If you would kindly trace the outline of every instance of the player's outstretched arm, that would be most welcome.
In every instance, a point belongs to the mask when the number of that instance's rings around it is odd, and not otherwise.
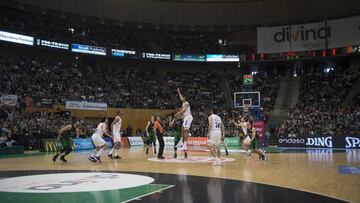
[[[181,101],[184,101],[184,98],[182,94],[181,93],[179,88],[177,88],[177,91]]]
[[[173,127],[174,124],[176,119],[175,120],[175,115],[170,122],[169,126],[172,127]]]
[[[111,135],[106,128],[106,127],[105,123],[102,127],[104,134],[108,136],[109,137],[111,137]]]
[[[147,125],[145,129],[147,136],[149,136],[149,134],[148,129],[150,125],[150,120],[149,122],[148,120]]]

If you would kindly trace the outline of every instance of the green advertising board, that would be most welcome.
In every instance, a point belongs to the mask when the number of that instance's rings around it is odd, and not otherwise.
[[[0,147],[0,155],[4,155],[19,154],[23,154],[24,152],[24,147],[22,146],[12,146],[10,147]]]
[[[224,139],[224,143],[227,144],[227,147],[240,147],[240,138],[238,137],[227,137]]]

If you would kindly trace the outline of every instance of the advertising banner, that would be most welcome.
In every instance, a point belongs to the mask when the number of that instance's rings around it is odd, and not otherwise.
[[[317,135],[313,136],[304,137],[290,138],[279,138],[278,141],[278,147],[298,147],[303,148],[307,147],[312,148],[333,148],[360,149],[360,136],[358,135],[336,136],[326,135],[320,136],[322,135],[316,136]]]
[[[142,54],[142,58],[147,59],[154,59],[169,60],[171,59],[171,54],[154,53],[149,53],[143,52]]]
[[[174,138],[174,137],[163,137],[165,145],[166,146],[174,146],[175,139]]]
[[[174,140],[175,142],[174,137],[166,136],[165,136],[163,137],[165,146],[174,146]],[[159,143],[158,140],[156,138],[156,144],[158,147]]]
[[[127,137],[129,142],[130,146],[143,146],[144,144],[144,143],[141,137]]]
[[[345,136],[333,136],[333,144],[335,148],[339,148],[354,149],[360,149],[360,135],[349,135]]]
[[[106,143],[109,148],[113,147],[113,142],[111,137],[103,137],[103,139],[104,139]]]
[[[22,44],[27,45],[34,45],[34,38],[30,36],[22,35],[8,32],[2,31],[0,31],[0,40],[10,42]]]
[[[257,27],[257,53],[274,53],[294,51],[306,51],[327,49],[359,45],[360,43],[360,28],[359,30],[360,15],[352,17],[312,23],[291,25],[268,27]]]
[[[129,147],[129,142],[127,138],[128,137],[121,137],[121,146],[125,147]]]
[[[198,54],[178,54],[174,55],[174,61],[205,61],[206,59],[205,60],[205,55],[201,54],[200,55]]]
[[[227,146],[228,147],[240,147],[240,137],[225,137],[224,142]]]
[[[360,43],[360,16],[353,16],[355,17],[343,18],[345,19],[329,20],[327,23],[328,26],[331,27],[331,37],[328,38],[328,48],[336,48],[350,46],[359,45]]]
[[[331,31],[330,27],[326,27],[325,22],[316,22],[318,23],[301,24],[295,25],[291,25],[290,40],[291,40],[290,45],[290,50],[293,51],[300,51],[315,50],[326,49],[326,39],[331,36]],[[285,38],[286,37],[286,33],[284,33]]]
[[[206,54],[206,61],[209,62],[238,62],[239,60],[239,55],[230,55],[214,54]]]
[[[66,109],[72,109],[87,110],[91,110],[106,111],[107,109],[107,103],[88,102],[86,101],[66,101]]]
[[[83,150],[92,149],[94,148],[91,138],[80,138],[82,139],[78,138],[80,139],[73,139],[73,141],[75,145],[75,150]]]
[[[79,44],[72,44],[72,48],[71,50],[72,52],[83,53],[88,54],[101,55],[105,56],[106,54],[106,48],[104,47],[100,47],[87,45]]]
[[[43,149],[43,151],[48,152],[55,152],[61,149],[62,147],[61,143],[56,141],[58,140],[56,139],[42,139]],[[74,151],[75,147],[75,144],[73,144],[72,148]]]
[[[286,52],[290,50],[290,26],[278,26],[274,27],[258,27],[257,30],[257,53],[271,53]]]
[[[188,146],[207,146],[207,139],[208,141],[207,137],[188,137],[187,142]]]
[[[111,49],[111,54],[112,56],[121,57],[132,58],[136,58],[136,53],[137,55],[136,51],[128,50],[127,50]]]
[[[51,48],[67,50],[69,49],[69,44],[65,43],[58,42],[45,40],[41,39],[37,39],[36,41],[36,45],[39,46]]]
[[[53,100],[49,98],[33,97],[36,107],[45,108],[52,108],[53,106]]]
[[[274,27],[263,27],[257,28],[257,53],[273,53],[295,51],[317,50],[326,48],[326,41],[327,37],[331,36],[331,30],[329,27],[325,26],[325,22],[319,22],[315,23],[303,24],[280,26]]]
[[[16,106],[17,100],[17,95],[16,95],[0,94],[0,101],[4,104],[8,106]]]

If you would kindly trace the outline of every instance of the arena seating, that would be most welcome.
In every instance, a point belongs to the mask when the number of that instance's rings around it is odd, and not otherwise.
[[[91,65],[84,65],[80,63],[71,63],[59,60],[47,60],[40,58],[18,57],[0,57],[0,64],[1,73],[0,80],[1,93],[18,95],[21,101],[27,96],[50,98],[56,103],[64,104],[66,100],[80,100],[106,102],[110,107],[127,108],[125,107],[140,108],[173,109],[181,106],[175,90],[179,87],[190,100],[195,119],[191,129],[194,136],[205,136],[207,131],[206,110],[213,108],[220,110],[219,114],[223,119],[229,136],[238,134],[238,129],[232,125],[232,121],[245,114],[242,109],[235,109],[226,103],[225,88],[230,88],[230,95],[235,91],[247,91],[252,90],[261,92],[262,108],[258,110],[251,110],[251,116],[257,120],[267,120],[275,102],[281,77],[262,73],[254,75],[254,85],[246,86],[242,84],[242,75],[231,75],[224,78],[216,73],[200,71],[195,72],[185,71],[166,71],[162,73],[157,69],[145,70],[141,67],[134,67],[127,65],[118,65],[99,69]],[[8,8],[0,7],[0,26],[2,30],[25,34],[62,42],[76,42],[109,47],[142,51],[169,53],[230,53],[254,52],[251,48],[245,45],[236,44],[228,45],[219,45],[218,40],[207,33],[196,32],[154,31],[141,30],[139,28],[80,22],[48,15],[29,13]],[[281,136],[293,136],[315,134],[360,134],[359,119],[360,112],[358,95],[353,99],[354,103],[346,104],[342,102],[357,76],[342,70],[327,74],[321,73],[301,74],[301,86],[299,102],[291,111],[281,127]],[[23,107],[19,106],[15,109],[2,109],[1,129],[6,134],[25,134],[48,131],[50,135],[58,130],[52,123],[64,123],[71,115],[64,118],[56,115],[25,112]],[[7,129],[14,124],[22,123],[24,119],[29,119],[26,124]],[[228,83],[229,87],[220,84],[224,81]]]
[[[319,73],[305,74],[301,76],[301,86],[299,99],[299,103],[290,111],[288,116],[281,127],[281,132],[279,136],[304,136],[316,134],[319,135],[327,134],[338,135],[360,134],[360,104],[355,102],[345,103],[345,97],[353,82],[357,79],[357,75],[340,69],[337,71],[329,73]]]
[[[208,33],[196,32],[180,32],[165,30],[154,30],[149,31],[133,27],[97,23],[97,24],[80,21],[80,18],[76,21],[64,18],[47,15],[31,13],[16,10],[5,7],[0,7],[0,26],[2,30],[28,35],[36,36],[44,39],[65,42],[82,43],[107,47],[131,50],[168,53],[186,53],[190,54],[194,53],[198,54],[211,53],[236,54],[248,51],[255,51],[247,45],[235,43],[219,44],[218,38],[210,36]]]
[[[78,63],[71,63],[55,60],[46,60],[37,58],[15,57],[0,57],[0,68],[4,70],[4,74],[0,75],[0,87],[4,94],[13,94],[18,95],[19,100],[23,102],[25,97],[30,96],[48,98],[52,99],[55,104],[65,104],[65,100],[81,100],[88,101],[107,102],[110,107],[156,108],[171,109],[180,107],[181,103],[178,97],[176,90],[179,86],[181,90],[190,100],[195,119],[193,125],[192,131],[194,135],[205,136],[207,129],[207,116],[204,112],[211,107],[221,111],[220,114],[223,119],[226,126],[230,128],[232,119],[238,118],[239,114],[242,115],[241,110],[234,110],[226,105],[224,91],[225,87],[220,84],[222,80],[220,76],[212,72],[194,72],[168,71],[163,74],[158,73],[156,69],[150,70],[125,66],[104,67],[101,71],[91,66]],[[255,84],[254,88],[264,92],[267,87],[267,83],[263,82],[263,76],[255,76]],[[277,83],[271,80],[275,85],[272,91],[276,93]],[[227,135],[234,135],[234,130],[228,130]],[[37,117],[42,118],[42,114],[36,114]],[[23,108],[16,110],[24,113]],[[234,80],[229,83],[236,83]],[[56,116],[53,120],[58,120]],[[55,128],[52,132],[57,132]],[[56,123],[62,123],[60,120]]]

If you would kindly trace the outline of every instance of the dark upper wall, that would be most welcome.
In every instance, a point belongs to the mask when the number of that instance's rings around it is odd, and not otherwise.
[[[77,13],[86,16],[95,16],[104,19],[113,19],[121,21],[128,21],[142,23],[169,24],[182,25],[242,25],[240,26],[275,24],[290,22],[299,22],[319,20],[326,18],[331,18],[352,15],[360,13],[360,0],[256,0],[228,0],[224,1],[216,0],[170,0],[172,1],[164,0],[17,0],[23,5],[29,4],[49,9],[61,10],[65,13]]]

